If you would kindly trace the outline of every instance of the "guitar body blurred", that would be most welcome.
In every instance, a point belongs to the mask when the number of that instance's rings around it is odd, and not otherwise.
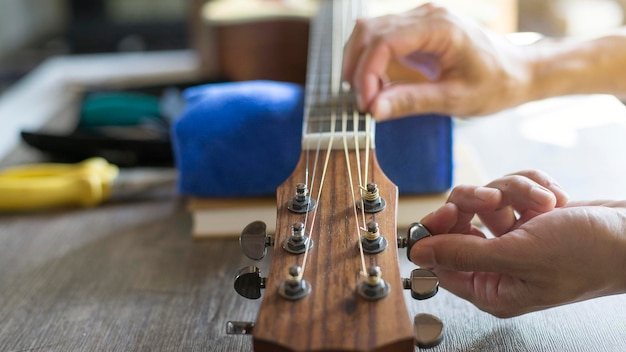
[[[306,76],[309,30],[310,20],[317,10],[317,3],[305,1],[293,2],[270,0],[215,0],[204,3],[201,7],[199,19],[193,25],[193,38],[194,46],[200,56],[202,72],[204,76],[232,81],[242,81],[264,79],[305,84]]]

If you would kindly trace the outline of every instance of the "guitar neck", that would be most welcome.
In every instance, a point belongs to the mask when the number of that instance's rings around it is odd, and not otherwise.
[[[338,149],[344,148],[344,138],[351,148],[365,147],[368,141],[373,149],[375,126],[370,115],[357,112],[355,105],[355,97],[347,84],[342,82],[341,73],[343,46],[349,35],[357,18],[366,16],[366,5],[364,0],[350,0],[330,1],[326,0],[321,2],[319,15],[313,19],[311,26],[303,130],[302,148],[306,150],[321,148]]]
[[[399,271],[396,231],[397,188],[381,171],[373,152],[374,123],[369,116],[356,111],[353,96],[341,80],[340,74],[343,45],[356,17],[364,14],[361,1],[326,0],[321,2],[321,11],[312,26],[302,155],[294,173],[277,189],[277,219],[272,261],[265,285],[264,297],[253,332],[255,352],[299,351],[306,352],[318,351],[407,352],[414,350],[413,333],[403,293],[403,286]],[[383,287],[387,289],[383,296],[372,298],[360,291],[367,279],[363,271],[372,272],[372,268],[380,268]],[[363,253],[363,234],[368,231],[376,223],[376,232],[388,245],[384,250],[374,253]],[[301,228],[313,245],[304,253],[295,254],[284,248],[297,228]],[[362,211],[366,200],[361,190],[366,183],[376,185],[376,194],[387,206],[375,211]],[[294,194],[302,185],[307,185],[315,205],[302,212],[293,211]],[[311,290],[301,297],[285,298],[283,287],[293,281]],[[302,268],[300,277],[288,276],[288,268]]]

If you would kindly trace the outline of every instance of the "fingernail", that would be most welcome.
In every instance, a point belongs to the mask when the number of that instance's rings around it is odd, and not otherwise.
[[[376,105],[376,109],[374,112],[374,117],[378,119],[384,119],[388,118],[391,114],[391,104],[389,100],[385,98],[380,98],[382,99],[379,99]]]
[[[547,190],[541,187],[533,187],[530,192],[531,199],[537,203],[544,204],[547,202],[552,202],[555,198],[554,194]]]
[[[499,191],[499,190],[495,188],[483,187],[477,187],[474,191],[474,196],[479,199],[485,201],[489,200],[491,198],[496,195]]]
[[[411,258],[414,264],[421,266],[431,267],[436,266],[436,262],[433,249],[432,247],[424,246],[420,246],[416,245],[411,252]]]

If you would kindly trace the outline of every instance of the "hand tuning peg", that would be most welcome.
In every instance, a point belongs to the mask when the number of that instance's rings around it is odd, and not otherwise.
[[[239,270],[235,276],[234,287],[237,293],[242,296],[249,299],[257,299],[261,297],[261,289],[265,289],[265,284],[266,278],[260,276],[260,268],[253,266],[249,266]]]
[[[436,346],[443,340],[443,324],[440,319],[432,315],[423,313],[421,314],[417,314],[414,318],[414,329],[415,345],[421,348],[431,348]]]
[[[418,222],[415,222],[409,226],[406,237],[398,237],[398,248],[406,248],[407,258],[411,261],[410,255],[412,247],[420,240],[427,237],[431,237],[432,235],[428,229],[425,226]]]
[[[267,247],[272,246],[274,242],[272,237],[267,234],[267,227],[265,223],[261,221],[254,221],[246,226],[243,230],[240,236],[240,245],[244,254],[252,260],[260,260],[264,258],[267,253]]]
[[[403,278],[403,288],[411,290],[411,295],[414,299],[421,300],[427,299],[433,297],[438,292],[439,284],[439,280],[437,276],[429,270],[423,269],[414,269],[411,273],[410,278]]]

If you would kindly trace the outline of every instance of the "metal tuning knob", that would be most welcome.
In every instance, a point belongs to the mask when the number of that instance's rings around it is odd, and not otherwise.
[[[261,297],[261,289],[264,289],[265,287],[266,278],[260,276],[260,269],[254,266],[250,266],[241,269],[237,272],[235,278],[234,283],[234,287],[237,293],[242,296],[249,299],[257,299]]]
[[[427,237],[431,237],[432,235],[428,229],[425,226],[418,222],[415,222],[408,227],[407,234],[406,238],[398,237],[398,248],[406,248],[407,257],[411,262],[410,254],[412,247],[420,240]]]
[[[316,209],[317,203],[314,199],[307,195],[308,191],[306,184],[302,183],[298,183],[296,186],[296,192],[294,197],[290,200],[288,202],[287,206],[289,210],[293,212],[302,214],[310,211]]]
[[[361,245],[365,253],[371,254],[375,254],[384,251],[388,246],[388,242],[385,237],[381,236],[379,229],[379,224],[373,221],[366,224],[367,228],[364,234],[361,239]]]
[[[419,300],[427,299],[433,297],[438,292],[439,284],[439,278],[432,272],[425,269],[414,269],[411,273],[410,278],[403,278],[403,287],[406,289],[410,289],[412,298]]]
[[[285,299],[293,301],[299,300],[305,297],[310,293],[312,289],[310,284],[306,280],[302,279],[302,268],[299,266],[293,266],[288,269],[289,278],[281,283],[279,287],[279,294]]]
[[[423,313],[421,314],[417,314],[414,318],[414,331],[415,345],[421,348],[431,348],[436,346],[443,340],[443,324],[440,319],[432,315]]]
[[[226,327],[226,334],[231,335],[248,335],[252,334],[255,323],[251,322],[233,321],[228,321]]]
[[[303,254],[307,249],[311,250],[313,246],[313,240],[308,236],[304,234],[305,227],[304,223],[300,222],[295,222],[292,226],[292,235],[288,237],[283,241],[282,248],[286,251],[292,254]]]
[[[367,213],[376,213],[381,211],[386,208],[386,201],[379,195],[379,191],[378,187],[376,183],[368,183],[365,187],[363,196],[360,202],[357,203],[357,207]]]
[[[390,290],[390,286],[387,282],[382,279],[381,271],[380,267],[376,266],[370,266],[367,271],[367,277],[359,283],[357,289],[357,293],[362,297],[367,300],[374,301],[381,299],[385,297],[389,294]]]
[[[272,246],[274,242],[273,238],[267,234],[267,227],[265,223],[261,221],[254,221],[246,226],[243,230],[240,236],[240,245],[243,252],[246,256],[253,260],[260,260],[264,258],[267,253],[267,247]]]

